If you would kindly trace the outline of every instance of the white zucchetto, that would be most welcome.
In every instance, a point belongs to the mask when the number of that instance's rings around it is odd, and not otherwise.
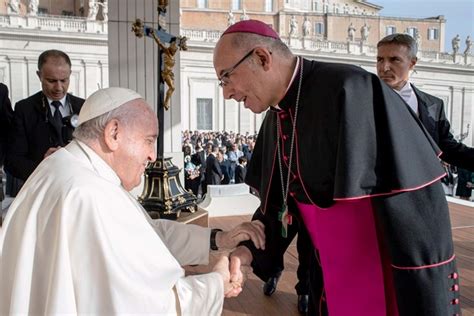
[[[126,103],[133,100],[138,99],[142,99],[141,95],[134,91],[129,89],[118,87],[111,87],[109,88],[101,89],[95,92],[90,96],[88,97],[83,105],[79,114],[79,121],[78,126],[85,122],[98,117],[117,108]]]

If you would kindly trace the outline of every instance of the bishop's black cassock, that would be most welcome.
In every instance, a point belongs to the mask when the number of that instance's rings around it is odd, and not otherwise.
[[[397,94],[374,75],[354,66],[303,60],[303,71],[293,159],[291,167],[289,209],[293,216],[301,217],[299,204],[314,205],[329,213],[337,203],[359,203],[366,200],[373,218],[382,269],[388,315],[453,315],[460,312],[458,282],[447,203],[439,179],[445,175],[438,158],[441,153],[420,122]],[[281,144],[283,177],[286,182],[293,121],[300,75],[297,74],[279,105],[280,111],[270,110],[263,121],[246,177],[246,183],[258,191],[261,198],[261,206],[254,216],[266,225],[266,250],[256,250],[251,242],[243,242],[253,253],[252,267],[259,277],[266,281],[273,273],[274,260],[280,259],[297,231],[297,225],[288,225],[288,238],[281,237],[281,222],[277,219],[283,204],[279,165],[277,154],[277,141]],[[328,298],[337,304],[337,294],[329,298],[325,286],[325,279],[319,251],[315,249],[311,269],[311,300],[309,315],[334,315],[328,308]],[[276,121],[280,120],[281,129],[277,134]],[[340,248],[341,253],[351,249]],[[370,279],[370,274],[362,277]]]

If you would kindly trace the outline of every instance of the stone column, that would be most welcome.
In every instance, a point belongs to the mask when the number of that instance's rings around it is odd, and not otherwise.
[[[473,104],[474,106],[474,90],[471,88],[465,88],[464,93],[465,91],[464,99],[464,103],[466,106],[470,111],[470,121],[469,119],[470,125],[470,131],[468,136],[464,143],[469,146],[473,147],[474,145],[474,113],[472,107]]]
[[[28,79],[26,79],[28,71],[28,62],[23,57],[10,55],[8,58],[8,64],[9,66],[7,70],[10,72],[10,82],[9,88],[12,98],[12,106],[14,106],[14,103],[20,100],[29,96],[28,85]]]
[[[83,75],[86,80],[84,81],[84,85],[85,95],[88,96],[98,90],[98,84],[100,84],[100,79],[98,75],[98,71],[100,70],[97,63],[97,60],[87,60],[83,59],[82,61]]]

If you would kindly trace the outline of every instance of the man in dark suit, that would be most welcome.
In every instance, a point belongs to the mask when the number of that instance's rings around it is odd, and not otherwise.
[[[8,90],[7,86],[0,82],[0,201],[3,201],[4,197],[3,182],[2,180],[3,176],[3,165],[7,147],[8,134],[10,130],[10,126],[13,116],[13,112],[8,94]],[[1,206],[0,208],[0,224],[1,222]]]
[[[418,117],[429,134],[443,152],[440,158],[449,164],[469,170],[474,172],[474,148],[469,147],[456,140],[450,131],[450,124],[446,117],[442,100],[429,94],[422,92],[409,82],[409,72],[414,69],[417,61],[417,45],[415,39],[409,35],[405,34],[392,34],[379,41],[377,45],[378,50],[377,57],[377,70],[378,76],[396,92],[400,95],[413,111],[418,114]]]
[[[221,168],[217,159],[218,150],[218,146],[214,145],[212,145],[212,152],[207,156],[206,163],[206,184],[209,185],[220,185],[223,178],[223,175],[221,169]]]
[[[236,165],[235,174],[235,182],[236,184],[240,183],[244,183],[246,174],[247,157],[239,157],[237,167]]]
[[[6,150],[8,138],[8,134],[10,129],[10,125],[13,117],[13,111],[9,97],[8,87],[2,83],[0,83],[0,169],[3,165],[4,159],[6,154]]]
[[[205,149],[201,149],[203,148],[199,145],[196,145],[195,149],[196,151],[191,157],[191,161],[194,165],[199,166],[201,167],[199,169],[200,173],[200,186],[199,184],[201,197],[205,195],[207,193],[206,174],[206,162],[207,158],[211,151],[212,145],[213,144],[206,144]]]
[[[221,147],[223,148],[218,149],[217,155],[217,159],[219,163],[222,172],[223,178],[220,184],[226,185],[225,184],[230,184],[230,163],[225,157],[224,148],[226,147]]]
[[[85,100],[67,93],[71,71],[71,61],[66,53],[56,50],[49,50],[44,52],[39,56],[37,73],[43,90],[19,102],[15,106],[12,132],[9,137],[9,147],[5,164],[6,169],[15,177],[26,180],[43,159],[52,154],[62,146],[66,145],[72,136],[73,127],[65,121],[71,117],[78,114]]]

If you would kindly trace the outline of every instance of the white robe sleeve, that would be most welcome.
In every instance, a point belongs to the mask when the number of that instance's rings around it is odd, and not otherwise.
[[[168,220],[152,220],[152,226],[173,255],[181,265],[187,265],[200,264],[207,265],[209,261],[210,241],[210,229],[195,225],[189,224],[184,224]]]
[[[183,315],[188,315],[192,316],[197,315],[220,315],[222,311],[224,299],[224,287],[222,278],[218,273],[214,272],[206,274],[189,276],[181,279],[177,282],[176,286]]]

